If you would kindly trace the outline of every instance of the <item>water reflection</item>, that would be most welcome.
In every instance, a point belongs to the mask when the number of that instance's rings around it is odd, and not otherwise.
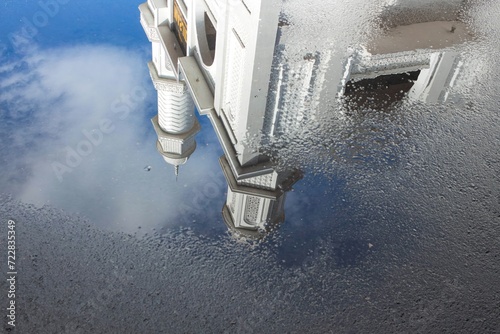
[[[285,9],[295,4],[295,13],[280,14],[277,23],[278,42],[256,52],[260,56],[273,54],[263,91],[258,80],[265,64],[254,57],[254,65],[248,66],[259,33],[251,30],[252,22],[234,22],[234,33],[220,4],[233,1],[153,1],[145,6],[167,3],[177,9],[149,7],[154,24],[147,31],[154,43],[152,63],[160,100],[130,101],[137,84],[152,92],[151,80],[142,81],[150,55],[131,57],[130,48],[78,47],[36,51],[32,60],[43,59],[44,64],[21,71],[28,84],[12,89],[2,71],[0,101],[12,100],[8,110],[30,110],[23,118],[0,123],[3,167],[0,183],[9,185],[6,175],[19,177],[18,188],[24,202],[35,197],[57,209],[20,205],[1,196],[0,220],[14,219],[19,225],[20,284],[19,333],[53,332],[234,333],[331,332],[382,333],[458,331],[485,333],[499,329],[498,298],[500,195],[499,67],[497,60],[500,2],[482,1],[472,25],[487,37],[462,49],[461,41],[425,51],[396,50],[413,56],[428,54],[419,67],[353,80],[354,71],[344,78],[349,60],[370,65],[374,57],[369,42],[385,37],[394,27],[419,22],[411,10],[394,15],[397,4],[414,2],[419,9],[431,1],[342,0],[338,1],[284,0]],[[117,2],[70,2],[75,11],[51,19],[51,31],[66,31],[75,45],[75,28],[110,38],[110,20],[122,20]],[[447,80],[457,72],[455,84],[443,84],[436,104],[421,95],[409,96],[425,70],[430,70],[432,55],[458,53],[448,72],[435,68]],[[50,165],[54,161],[66,163],[64,147],[82,150],[82,142],[100,142],[98,121],[109,118],[116,128],[59,183]],[[220,220],[222,207],[236,235],[263,235],[278,225],[279,231],[255,247],[241,246],[219,235],[227,228]],[[259,13],[254,1],[238,0],[232,14]],[[95,229],[90,222],[134,233],[139,225],[149,235],[141,237]],[[456,16],[441,17],[444,1],[435,1],[438,11],[425,11],[433,21],[456,22]],[[78,12],[95,18],[99,12],[114,14],[85,24],[73,19]],[[330,19],[314,35],[302,28],[322,19],[322,11]],[[276,185],[276,197],[260,196],[273,190],[256,187],[256,183]],[[444,25],[443,37],[459,33],[460,26]],[[242,53],[220,53],[225,44],[240,47]],[[240,72],[219,70],[224,58]],[[368,15],[394,19],[364,23]],[[59,208],[87,216],[89,220],[59,212]],[[146,44],[140,25],[136,22],[139,44]],[[367,26],[365,38],[350,38]],[[386,2],[383,14],[370,10]],[[262,233],[256,233],[269,218],[279,225],[266,224]],[[349,6],[349,20],[335,20],[347,11]],[[207,44],[197,30],[205,28]],[[197,5],[185,10],[184,3]]]
[[[464,7],[458,7],[454,9],[429,11],[424,15],[415,8],[407,8],[395,5],[387,7],[381,15],[384,26],[381,33],[369,38],[368,42],[364,45],[359,46],[348,60],[342,84],[341,93],[358,106],[365,108],[385,108],[391,103],[405,98],[411,100],[427,103],[446,102],[459,75],[463,64],[456,46],[472,40],[473,36],[466,24],[460,21],[464,14]]]
[[[321,104],[334,96],[347,112],[359,109],[386,109],[395,102],[409,100],[431,103],[445,102],[449,98],[463,65],[457,46],[473,38],[462,19],[464,8],[461,3],[438,11],[424,3],[418,10],[403,2],[393,1],[385,6],[379,15],[383,23],[381,31],[374,31],[364,44],[350,46],[347,54],[329,49],[303,53],[303,57],[290,57],[289,46],[295,33],[286,15],[277,3],[229,1],[225,4],[215,1],[188,3],[177,1],[163,3],[149,1],[140,5],[141,23],[152,45],[152,62],[147,66],[158,94],[158,114],[152,120],[158,139],[157,148],[167,163],[173,165],[176,174],[196,148],[195,136],[201,128],[194,114],[194,106],[201,115],[209,118],[224,152],[220,164],[228,185],[226,201],[222,210],[223,219],[230,231],[237,235],[260,237],[284,221],[284,206],[286,194],[302,176],[300,169],[292,164],[280,165],[277,151],[270,143],[286,138],[322,118]],[[402,15],[410,11],[420,15]]]

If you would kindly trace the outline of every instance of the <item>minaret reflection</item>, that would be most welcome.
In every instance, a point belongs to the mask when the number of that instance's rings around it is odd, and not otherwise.
[[[178,176],[179,166],[187,162],[190,155],[195,151],[196,147],[195,135],[199,132],[200,126],[194,114],[194,105],[191,98],[184,85],[177,82],[156,76],[154,65],[150,64],[150,69],[155,87],[158,91],[158,115],[151,119],[158,138],[156,146],[158,151],[163,157],[166,162],[174,166],[175,175]]]
[[[170,54],[173,45],[167,48],[159,26],[154,27],[148,27],[146,31],[149,40],[152,44],[152,55],[153,61],[148,64],[150,75],[158,95],[158,115],[151,119],[153,126],[158,137],[157,149],[167,163],[173,165],[177,177],[180,165],[185,164],[196,148],[195,136],[200,130],[200,126],[194,114],[194,104],[185,82],[179,79],[177,68],[172,62]],[[150,20],[154,19],[156,25],[164,18],[165,8],[159,8],[153,13],[145,12],[148,22],[152,24]]]
[[[185,162],[197,147],[194,138],[199,129],[199,125],[193,113],[195,106],[200,114],[209,118],[224,152],[220,163],[228,184],[227,199],[222,211],[224,220],[230,230],[237,234],[258,237],[284,220],[284,206],[286,193],[303,175],[292,167],[285,170],[278,169],[267,152],[263,152],[266,140],[299,130],[314,116],[316,101],[330,100],[333,95],[340,101],[350,100],[362,107],[367,101],[374,106],[380,101],[385,105],[395,99],[408,98],[432,103],[446,100],[459,74],[461,65],[460,56],[453,47],[471,38],[465,25],[454,16],[447,17],[422,15],[413,19],[390,21],[391,15],[397,17],[403,8],[398,0],[390,1],[381,15],[388,24],[384,32],[376,36],[367,44],[353,49],[349,57],[339,58],[339,53],[327,49],[307,53],[292,63],[283,53],[295,33],[280,11],[279,1],[149,0],[139,6],[141,23],[152,45],[153,60],[148,66],[158,94],[158,116],[152,119],[158,138],[158,149],[168,163],[177,167]]]

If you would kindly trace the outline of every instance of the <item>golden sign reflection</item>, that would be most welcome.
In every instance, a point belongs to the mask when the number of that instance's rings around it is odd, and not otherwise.
[[[174,20],[174,31],[184,54],[186,54],[187,44],[187,23],[185,18],[183,14],[177,1],[175,1],[174,4],[173,16]]]

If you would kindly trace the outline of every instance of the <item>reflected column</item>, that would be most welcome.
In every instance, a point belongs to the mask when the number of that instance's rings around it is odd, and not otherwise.
[[[184,82],[179,82],[173,79],[158,77],[154,64],[149,63],[149,67],[151,75],[155,88],[158,92],[158,115],[151,119],[158,138],[156,146],[158,151],[163,157],[166,162],[174,166],[175,174],[178,175],[179,166],[185,163],[196,148],[195,136],[200,130],[200,126],[194,114],[194,104]]]

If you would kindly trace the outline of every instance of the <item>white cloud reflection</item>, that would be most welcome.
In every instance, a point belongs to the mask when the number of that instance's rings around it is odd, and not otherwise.
[[[25,202],[41,205],[48,204],[72,213],[77,212],[103,227],[133,232],[139,226],[150,228],[176,224],[180,214],[192,208],[193,195],[199,193],[197,203],[203,202],[207,207],[199,209],[217,216],[223,201],[224,182],[217,161],[220,150],[215,138],[198,138],[198,149],[186,165],[182,166],[179,181],[175,182],[173,167],[167,166],[155,148],[156,137],[149,120],[156,112],[156,93],[149,80],[145,58],[138,53],[116,47],[87,45],[32,52],[16,62],[4,62],[3,74],[0,80],[0,107],[2,111],[2,142],[0,146],[5,167],[0,180],[2,190]],[[215,180],[220,193],[214,196],[196,190]],[[68,150],[80,151],[80,161],[67,162]],[[104,121],[108,133],[96,131]],[[94,144],[90,145],[85,133],[94,135]],[[147,165],[153,166],[149,173],[143,169]]]

